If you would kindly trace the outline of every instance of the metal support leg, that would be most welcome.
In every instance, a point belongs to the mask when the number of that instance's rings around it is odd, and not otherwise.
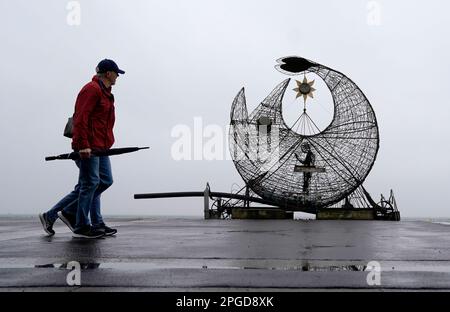
[[[204,191],[204,219],[210,219],[209,203],[210,193],[210,189],[209,184],[208,182]]]

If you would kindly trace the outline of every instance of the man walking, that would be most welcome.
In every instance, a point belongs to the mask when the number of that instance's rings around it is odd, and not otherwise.
[[[103,220],[100,209],[100,194],[112,185],[113,181],[109,156],[91,156],[92,151],[110,149],[114,142],[113,128],[115,120],[114,105],[114,97],[110,90],[115,83],[118,76],[125,73],[113,60],[103,59],[96,68],[97,73],[88,84],[84,86],[78,95],[75,106],[75,111],[73,117],[73,131],[72,146],[73,150],[79,152],[81,159],[75,161],[79,171],[79,178],[78,183],[74,190],[60,201],[51,209],[47,212],[39,215],[41,221],[45,231],[50,235],[54,235],[53,224],[56,220],[56,213],[73,231],[73,237],[90,238],[96,238],[106,235],[114,235],[117,231],[106,226]]]

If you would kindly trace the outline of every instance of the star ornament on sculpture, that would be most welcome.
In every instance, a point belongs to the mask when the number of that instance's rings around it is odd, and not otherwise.
[[[317,90],[316,89],[312,87],[314,83],[314,80],[313,80],[309,82],[308,81],[305,76],[302,82],[296,80],[297,86],[297,88],[292,89],[297,92],[296,98],[303,96],[304,101],[305,103],[308,96],[312,98],[313,98],[313,91]]]

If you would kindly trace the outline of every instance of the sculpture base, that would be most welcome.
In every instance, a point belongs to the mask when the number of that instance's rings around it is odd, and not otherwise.
[[[240,207],[232,208],[232,219],[293,219],[295,213],[291,212],[288,212],[278,208],[253,207],[248,208]]]
[[[326,208],[324,209],[319,209],[316,215],[316,220],[375,220],[375,214],[374,209],[353,209],[331,208]]]

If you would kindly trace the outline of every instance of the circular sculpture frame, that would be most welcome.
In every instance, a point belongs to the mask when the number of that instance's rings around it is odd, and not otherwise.
[[[292,56],[279,59],[276,68],[282,73],[293,76],[312,73],[320,77],[329,89],[333,100],[334,112],[332,121],[323,131],[310,135],[297,133],[285,123],[282,113],[282,103],[284,95],[291,79],[284,80],[260,103],[252,113],[248,114],[247,109],[244,88],[237,94],[232,104],[229,140],[231,156],[236,167],[249,189],[266,201],[289,210],[315,213],[318,209],[331,206],[354,192],[363,182],[374,164],[379,148],[379,133],[377,121],[374,111],[367,98],[356,84],[349,78],[336,70],[300,57]],[[309,146],[306,150],[305,143]]]

